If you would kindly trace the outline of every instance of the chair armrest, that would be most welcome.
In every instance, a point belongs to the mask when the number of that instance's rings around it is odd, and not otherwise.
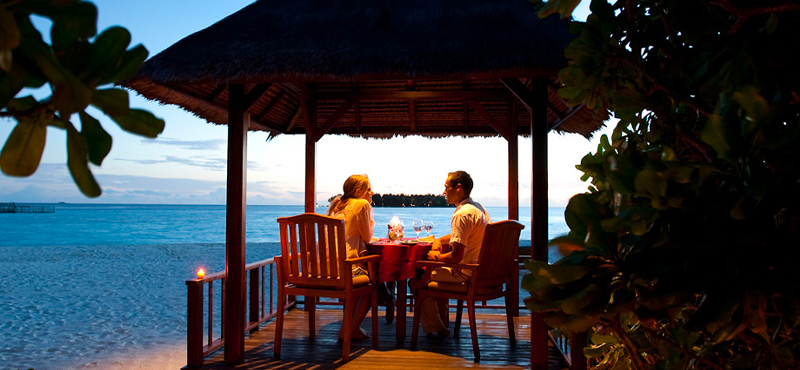
[[[477,264],[454,264],[437,261],[414,261],[414,268],[430,267],[434,268],[441,267],[447,267],[457,269],[461,269],[476,270],[479,265]]]
[[[364,263],[375,262],[380,260],[380,256],[378,255],[369,255],[365,256],[349,259],[344,262],[352,264],[355,263]]]
[[[444,267],[448,265],[444,262],[436,261],[423,260],[425,261],[421,260],[419,261],[415,261],[414,264],[414,268],[418,268],[429,267],[433,268],[440,267]]]
[[[367,256],[358,257],[350,259],[344,261],[345,265],[350,266],[357,263],[367,263],[367,270],[370,280],[373,285],[377,283],[377,279],[378,279],[375,267],[375,263],[379,262],[381,257],[378,255],[365,255]]]

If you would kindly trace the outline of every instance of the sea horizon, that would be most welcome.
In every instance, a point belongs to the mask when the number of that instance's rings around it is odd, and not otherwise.
[[[90,203],[35,203],[55,207],[55,213],[0,213],[4,236],[0,241],[0,317],[0,337],[8,338],[0,347],[0,369],[61,369],[93,368],[125,369],[125,363],[135,363],[141,358],[185,366],[186,352],[186,280],[193,279],[198,269],[203,268],[209,273],[225,270],[225,205],[100,204]],[[278,228],[275,218],[304,212],[304,206],[272,206],[252,205],[247,208],[246,231],[246,262],[250,263],[272,257],[280,253]],[[433,235],[440,236],[448,233],[453,207],[374,207],[375,235],[384,238],[390,218],[397,216],[405,220],[405,237],[413,237],[412,220],[418,218],[434,221]],[[550,208],[549,233],[552,238],[567,229],[563,217],[563,207]],[[530,245],[530,214],[527,207],[520,207],[520,222],[526,225],[519,244]],[[494,222],[507,218],[507,207],[486,207]],[[551,250],[551,262],[559,257]],[[326,207],[318,207],[316,212],[324,212]]]

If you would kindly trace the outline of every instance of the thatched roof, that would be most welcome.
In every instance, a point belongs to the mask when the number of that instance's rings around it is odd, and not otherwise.
[[[328,133],[370,137],[388,137],[394,135],[452,136],[495,136],[498,132],[491,126],[506,125],[513,119],[519,120],[519,134],[530,134],[530,116],[499,79],[518,79],[524,84],[534,77],[549,77],[553,82],[558,70],[567,64],[562,51],[574,37],[567,29],[567,23],[555,17],[538,20],[533,5],[524,0],[260,0],[208,27],[183,39],[147,61],[138,73],[122,84],[149,98],[179,106],[213,123],[226,124],[228,103],[227,84],[245,83],[252,129],[288,134],[305,133],[307,122],[329,129]],[[571,110],[550,87],[548,121],[559,130],[579,133],[587,137],[602,125],[603,115],[597,116],[588,110]]]

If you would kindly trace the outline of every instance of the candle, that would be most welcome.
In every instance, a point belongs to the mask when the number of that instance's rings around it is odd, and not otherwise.
[[[205,273],[204,269],[200,268],[197,272],[198,279],[204,279]]]

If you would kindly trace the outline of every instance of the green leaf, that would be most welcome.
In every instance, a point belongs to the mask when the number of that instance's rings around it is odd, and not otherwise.
[[[0,8],[0,50],[11,50],[16,48],[19,44],[21,36],[20,30],[18,29],[16,21],[13,14],[4,8]]]
[[[22,89],[25,85],[28,75],[18,62],[11,67],[10,73],[0,72],[0,107],[5,107]]]
[[[721,116],[716,114],[712,114],[703,128],[701,132],[701,136],[702,140],[712,146],[719,158],[731,162],[731,141],[727,132],[725,125]]]
[[[71,124],[67,126],[67,140],[68,162],[68,167],[72,176],[74,181],[84,195],[91,198],[97,197],[101,195],[101,190],[92,173],[88,166],[87,157],[87,146],[84,137],[78,133],[76,129]]]
[[[40,12],[43,15],[52,18],[54,26],[59,28],[59,32],[67,32],[73,37],[79,39],[86,39],[95,35],[97,31],[96,27],[98,11],[95,5],[89,2],[83,1],[77,1],[65,6],[54,5]]]
[[[567,19],[571,18],[572,13],[581,0],[549,0],[545,5],[537,14],[539,18],[545,18],[555,13],[559,13],[561,19]]]
[[[769,104],[759,93],[758,89],[752,86],[747,86],[732,94],[731,99],[737,102],[745,111],[750,119],[743,120],[746,124],[742,131],[743,135],[748,136],[752,135],[757,128],[766,120],[770,112]]]
[[[39,106],[39,103],[33,96],[29,95],[19,98],[15,98],[10,100],[7,104],[8,110],[12,113],[19,113],[31,110]]]
[[[634,184],[637,194],[637,195],[649,198],[655,198],[664,197],[666,194],[667,185],[666,181],[662,178],[654,171],[647,169],[638,172],[635,177]]]
[[[560,306],[563,312],[570,315],[575,315],[582,314],[583,309],[600,296],[601,290],[596,284],[590,284],[584,289],[578,292],[572,296],[562,301]]]
[[[631,117],[641,112],[649,107],[650,103],[645,96],[633,89],[625,89],[615,93],[611,102],[613,112],[618,117]]]
[[[84,110],[91,103],[92,91],[71,73],[60,65],[47,45],[39,41],[23,40],[20,47],[24,54],[35,63],[46,77],[50,80],[53,85],[53,91],[52,101],[57,110],[64,116]]]
[[[584,356],[588,358],[596,358],[602,356],[609,350],[613,347],[610,343],[601,343],[597,345],[588,346],[583,349]]]
[[[116,88],[109,89],[100,89],[93,92],[92,104],[102,110],[106,114],[110,116],[122,116],[128,113],[130,109],[129,104],[129,97],[127,91]]]
[[[81,126],[81,133],[84,137],[88,150],[88,157],[91,162],[97,165],[101,165],[102,161],[110,151],[112,144],[112,137],[104,130],[99,121],[84,112],[80,112]]]
[[[133,75],[141,66],[147,58],[148,52],[146,48],[141,45],[137,45],[137,46],[126,52],[115,71],[110,75],[102,80],[101,84],[113,83],[121,81]]]
[[[34,120],[20,120],[9,136],[0,154],[0,169],[7,175],[11,176],[26,177],[32,175],[37,169],[41,159],[45,144],[46,138],[46,123]]]
[[[543,279],[550,284],[556,284],[556,285],[569,283],[577,280],[585,276],[593,271],[597,264],[596,263],[590,264],[573,265],[563,264],[557,264],[551,265],[546,262],[527,260],[524,265],[531,273],[534,278],[539,278]]]
[[[117,116],[111,116],[112,119],[123,129],[129,132],[147,137],[154,138],[158,136],[163,130],[165,125],[164,121],[156,117],[151,113],[147,111],[139,109],[130,109],[126,114]]]
[[[4,9],[0,8],[0,69],[10,73],[13,59],[12,54],[13,49],[17,48],[20,42],[21,34],[17,26],[16,21],[12,13]]]
[[[544,318],[545,323],[553,327],[560,329],[565,332],[569,332],[574,333],[587,331],[594,325],[598,323],[600,319],[600,314],[595,313],[582,315],[569,316],[571,315],[561,314],[551,314]]]
[[[102,32],[94,41],[92,47],[92,56],[90,64],[90,69],[99,73],[98,75],[103,77],[112,74],[117,68],[131,40],[131,36],[127,29],[117,26],[111,27]]]

